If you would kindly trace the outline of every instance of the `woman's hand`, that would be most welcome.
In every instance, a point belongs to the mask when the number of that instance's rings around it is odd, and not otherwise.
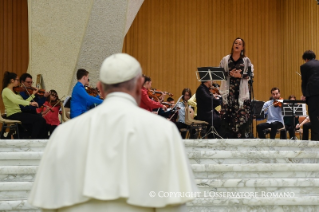
[[[230,71],[230,76],[232,76],[234,78],[242,78],[241,74],[242,70],[238,70],[234,69]]]

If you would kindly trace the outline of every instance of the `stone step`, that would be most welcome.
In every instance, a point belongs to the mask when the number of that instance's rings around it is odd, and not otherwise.
[[[187,140],[183,140],[185,145],[185,147],[198,147],[202,148],[209,149],[217,147],[232,148],[236,148],[234,149],[235,151],[237,147],[286,147],[290,148],[297,147],[298,149],[309,148],[319,148],[319,141],[313,141],[295,140],[291,140],[269,139],[197,139],[191,140],[185,139]]]
[[[243,172],[270,172],[268,171],[274,172],[297,171],[312,172],[319,171],[319,164],[191,164],[191,167],[194,172],[236,172],[234,171]]]
[[[236,205],[228,206],[205,206],[207,207],[189,206],[187,208],[187,212],[315,212],[319,211],[319,206],[307,206],[303,205],[299,206],[288,206],[284,205],[284,206],[279,205],[273,206],[272,205],[268,206],[255,206],[235,204]]]
[[[197,198],[192,201],[187,203],[187,205],[192,207],[196,206],[207,207],[214,206],[212,207],[219,206],[245,205],[254,206],[273,206],[277,205],[286,206],[300,206],[304,205],[309,206],[319,206],[319,197],[315,196],[299,197],[277,197],[273,195],[280,195],[273,193],[271,195],[265,192],[265,196],[261,197],[246,198],[244,197],[233,198],[229,197],[227,199],[227,194],[225,191],[225,198],[223,198],[224,194],[222,193],[208,194],[207,198]],[[210,197],[214,195],[215,197]],[[217,195],[222,197],[217,197]],[[244,196],[245,194],[241,195]],[[263,194],[258,194],[261,195]]]
[[[270,146],[272,147],[256,146],[235,146],[237,147],[231,146],[227,147],[221,146],[217,147],[213,147],[209,148],[205,147],[185,147],[185,148],[187,152],[202,151],[229,151],[238,152],[261,151],[308,151],[312,152],[319,151],[319,148],[315,147],[301,147],[303,148],[296,147],[282,146],[284,147]]]
[[[319,159],[297,158],[250,158],[244,159],[246,158],[236,159],[229,158],[225,159],[218,159],[220,158],[214,159],[208,159],[194,158],[189,159],[189,160],[191,164],[281,164],[295,164],[293,163],[300,164],[307,164],[307,163],[311,164],[315,163],[319,163]]]
[[[1,152],[0,157],[0,166],[30,166],[39,165],[43,152]]]
[[[28,152],[30,151],[43,152],[44,149],[48,141],[49,140],[0,140],[0,152]]]
[[[33,182],[0,182],[0,200],[27,200],[31,189],[33,184]]]
[[[225,188],[231,188],[254,187],[288,187],[319,187],[319,179],[317,178],[270,178],[266,179],[195,179],[195,181],[198,187],[204,187]]]
[[[27,211],[31,212],[32,211],[40,212],[40,210],[35,207],[31,206],[27,201],[28,200],[19,200],[17,201],[0,201],[0,211],[11,211],[9,212],[16,211]]]
[[[275,193],[281,193],[288,192],[292,193],[292,196],[296,198],[299,197],[307,197],[309,196],[314,197],[319,197],[319,188],[317,187],[251,187],[229,188],[225,188],[221,187],[217,188],[210,187],[212,188],[204,187],[199,187],[198,190],[199,190],[198,197],[218,197],[216,193],[229,192],[238,193],[255,194],[262,195],[260,194]]]
[[[0,182],[33,182],[37,170],[37,166],[0,166]]]
[[[276,171],[262,171],[250,172],[244,171],[218,172],[213,171],[209,172],[195,172],[194,170],[194,174],[195,178],[200,179],[214,179],[218,178],[229,179],[239,178],[243,179],[258,178],[264,179],[262,178],[319,178],[319,171],[314,172],[312,171],[284,171],[280,172]]]
[[[234,159],[248,159],[255,158],[253,159],[260,158],[270,159],[274,158],[278,159],[289,158],[296,158],[319,159],[319,152],[317,151],[228,151],[216,150],[214,151],[194,151],[188,152],[188,157],[191,159],[223,159],[227,158]]]

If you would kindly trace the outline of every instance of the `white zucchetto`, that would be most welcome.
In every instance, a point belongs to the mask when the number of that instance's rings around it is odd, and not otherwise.
[[[142,73],[142,70],[139,62],[133,57],[127,54],[123,53],[118,53],[112,55],[108,57],[104,60],[100,69],[100,81],[106,84],[115,84],[127,81],[132,79],[137,76],[137,75]]]

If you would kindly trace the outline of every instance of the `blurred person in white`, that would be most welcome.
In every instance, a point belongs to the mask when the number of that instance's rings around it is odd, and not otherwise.
[[[105,59],[100,70],[100,81],[97,86],[105,100],[102,104],[84,114],[57,127],[50,139],[43,155],[29,199],[30,203],[44,211],[67,212],[77,212],[88,211],[101,212],[110,211],[133,212],[138,211],[149,212],[186,211],[185,203],[194,198],[187,195],[179,195],[168,197],[159,197],[160,191],[175,192],[196,192],[194,177],[187,159],[184,146],[180,135],[174,124],[139,107],[141,96],[141,89],[143,82],[141,66],[136,59],[126,54],[118,53]],[[155,191],[156,197],[149,196],[151,191]],[[154,126],[155,126],[162,130],[154,130]]]

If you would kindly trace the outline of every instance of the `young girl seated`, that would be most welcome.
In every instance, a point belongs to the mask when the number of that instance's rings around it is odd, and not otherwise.
[[[57,92],[54,90],[50,90],[50,94],[47,98],[47,99],[43,105],[43,106],[37,109],[37,112],[42,114],[42,116],[46,121],[46,126],[47,132],[49,132],[51,136],[52,134],[55,129],[60,123],[58,115],[59,115],[60,105],[60,100],[59,100]]]

